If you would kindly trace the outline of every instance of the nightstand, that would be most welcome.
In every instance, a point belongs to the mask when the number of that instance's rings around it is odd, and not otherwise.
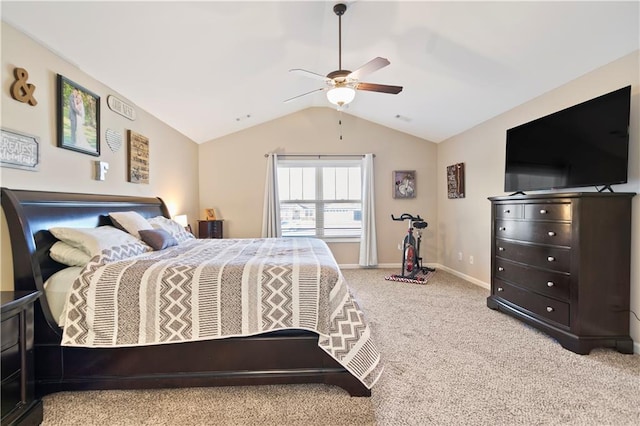
[[[220,239],[223,238],[223,220],[198,220],[198,238],[216,238]]]
[[[37,291],[30,292],[24,291],[17,292],[9,291],[1,291],[1,298],[1,409],[1,425],[36,425],[41,423],[43,418],[43,408],[41,399],[35,399],[34,382],[34,358],[33,354],[34,318],[34,304],[41,294]]]

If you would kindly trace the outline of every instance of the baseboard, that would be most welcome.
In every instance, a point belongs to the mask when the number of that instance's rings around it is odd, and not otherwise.
[[[640,354],[640,342],[634,342],[634,353],[636,354]]]
[[[480,280],[460,272],[443,265],[437,264],[436,263],[435,267],[446,271],[461,278],[485,289],[490,290],[490,284],[484,282]]]
[[[371,267],[363,267],[358,264],[339,264],[340,269],[384,269],[397,268],[399,274],[401,266],[400,264],[379,264],[375,266]]]

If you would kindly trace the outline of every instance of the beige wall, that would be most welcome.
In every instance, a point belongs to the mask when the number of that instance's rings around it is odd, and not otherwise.
[[[490,281],[490,204],[487,197],[505,194],[503,189],[506,129],[523,123],[622,87],[632,85],[629,161],[629,184],[613,186],[616,192],[640,192],[640,65],[640,55],[637,51],[526,103],[438,145],[438,253],[438,262],[487,286]],[[640,195],[633,200],[631,309],[640,314]],[[447,166],[459,162],[466,163],[466,199],[448,200],[446,192],[445,171]],[[640,341],[640,323],[631,317],[631,335],[637,346]],[[463,252],[464,261],[458,261],[458,252]],[[468,256],[474,256],[474,265],[469,264]],[[580,188],[579,191],[593,191],[593,188]]]
[[[173,213],[187,213],[194,223],[198,210],[198,145],[137,106],[137,120],[131,121],[109,110],[106,101],[107,95],[115,95],[126,102],[126,97],[105,86],[8,25],[2,21],[1,26],[2,69],[1,127],[39,136],[41,152],[39,172],[33,172],[0,167],[0,184],[7,188],[90,193],[153,196],[161,196]],[[56,147],[56,98],[55,94],[56,76],[59,73],[101,97],[101,157],[96,157]],[[128,183],[126,176],[126,142],[118,152],[111,152],[104,139],[104,132],[109,128],[126,135],[126,129],[131,129],[150,138],[150,183],[146,185]],[[35,107],[17,101],[10,97],[10,87],[14,80],[12,71],[17,67],[25,68],[29,74],[28,82],[37,86],[34,95],[38,103]],[[0,220],[0,245],[2,290],[12,289],[13,278],[11,252],[6,222],[3,216]],[[110,163],[105,182],[93,180],[93,162],[98,159]]]
[[[271,152],[286,154],[314,153],[327,154],[353,154],[374,153],[377,243],[380,264],[399,264],[401,259],[397,246],[402,239],[406,224],[391,221],[390,215],[405,212],[422,215],[430,224],[423,237],[426,244],[424,257],[426,262],[435,262],[436,256],[436,157],[437,145],[433,143],[342,113],[343,140],[339,139],[339,113],[331,108],[310,108],[300,112],[200,145],[200,204],[203,208],[214,207],[224,220],[225,237],[259,237],[261,232],[266,166],[265,154]],[[393,170],[416,170],[417,194],[416,199],[392,199],[392,174]],[[357,265],[359,244],[355,243],[329,243],[338,263],[344,265]]]

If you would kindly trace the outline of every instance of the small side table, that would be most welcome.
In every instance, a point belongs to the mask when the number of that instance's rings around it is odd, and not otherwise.
[[[198,238],[214,238],[223,239],[223,220],[198,220]]]
[[[43,405],[41,399],[35,399],[33,342],[34,338],[34,304],[41,294],[39,291],[1,291],[1,390],[1,425],[39,425],[43,419]]]

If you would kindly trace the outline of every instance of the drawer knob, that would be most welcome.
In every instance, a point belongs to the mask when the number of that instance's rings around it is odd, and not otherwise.
[[[549,212],[545,209],[541,209],[539,212],[541,213],[539,214],[546,214]]]
[[[547,284],[548,287],[553,287],[554,285],[555,284],[551,281],[548,281]]]
[[[547,312],[553,312],[554,310],[554,308],[549,306],[546,307]]]
[[[499,227],[500,232],[501,231],[505,231],[506,229],[506,227]]]
[[[504,272],[504,268],[502,267],[498,267],[498,271],[502,272],[503,270]]]
[[[498,247],[498,250],[501,251],[505,251],[505,248],[503,247]]]
[[[498,287],[497,290],[498,292],[502,292],[505,290],[501,287]]]
[[[551,256],[548,256],[547,259],[549,262],[554,262],[556,260],[555,257]]]
[[[549,231],[548,234],[548,236],[552,237],[557,235],[556,234],[554,231]]]
[[[505,209],[503,212],[507,214],[511,213],[510,212],[510,210],[509,209]]]

